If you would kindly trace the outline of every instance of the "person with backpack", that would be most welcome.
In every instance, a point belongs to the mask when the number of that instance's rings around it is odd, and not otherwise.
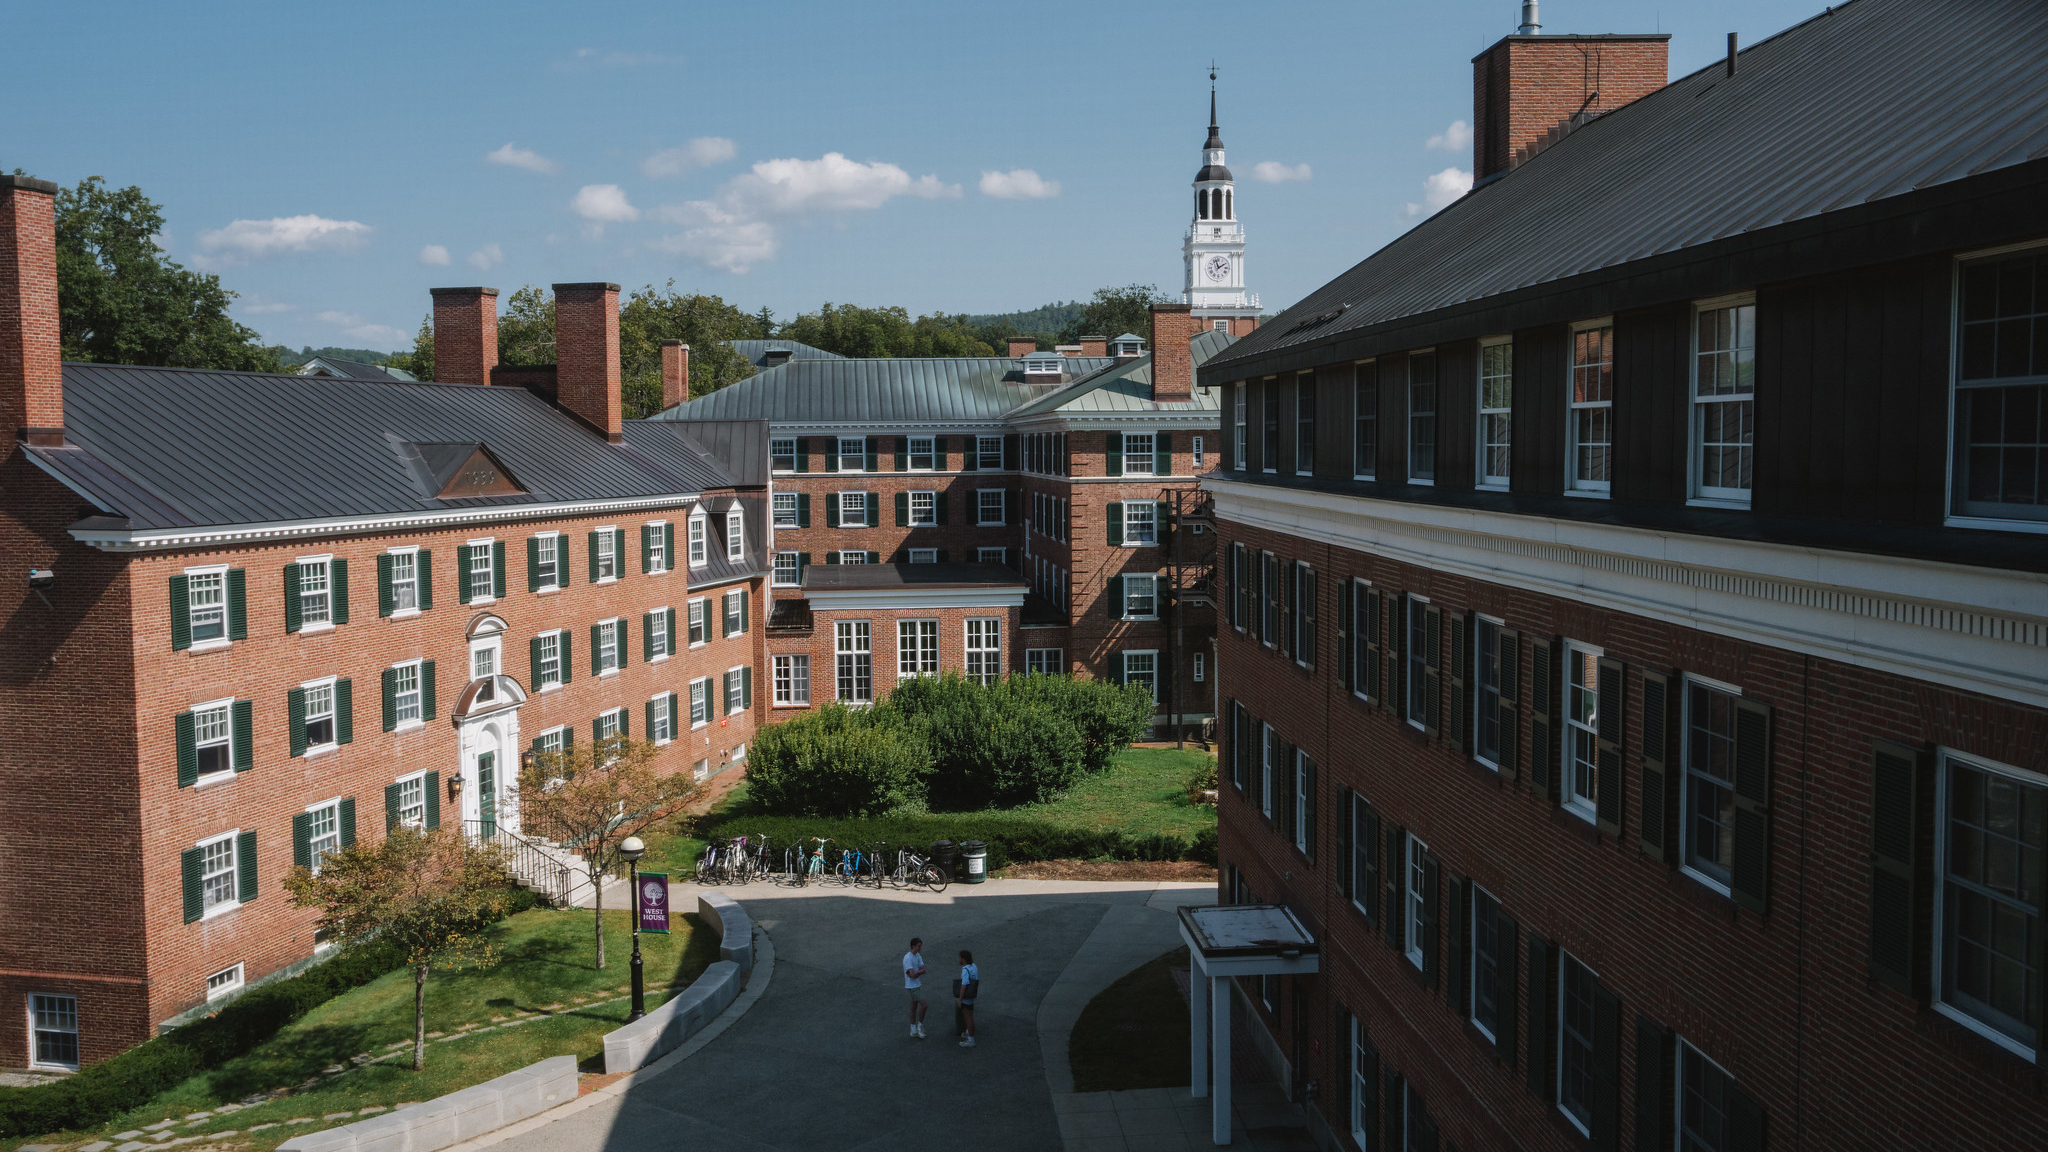
[[[965,1048],[975,1048],[974,1007],[978,995],[979,977],[978,966],[974,963],[971,951],[962,949],[959,954],[961,967],[956,987],[957,1003],[963,1038],[958,1046]]]

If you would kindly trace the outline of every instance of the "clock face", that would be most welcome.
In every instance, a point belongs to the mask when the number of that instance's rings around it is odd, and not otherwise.
[[[1217,255],[1209,258],[1205,266],[1206,275],[1213,281],[1222,281],[1227,279],[1230,273],[1231,265],[1230,261],[1226,256]]]

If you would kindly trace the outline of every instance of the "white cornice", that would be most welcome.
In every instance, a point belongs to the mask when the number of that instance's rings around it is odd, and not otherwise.
[[[1211,475],[1202,485],[1215,495],[1218,518],[1488,581],[2032,705],[2048,708],[2048,577],[2025,572],[1805,547],[1263,486]]]
[[[1195,411],[1136,411],[1127,413],[1075,415],[1063,414],[1057,411],[1021,418],[1014,425],[1017,429],[1036,431],[1048,428],[1070,431],[1108,431],[1157,426],[1174,430],[1221,431],[1221,409],[1203,409]]]
[[[977,588],[915,586],[837,591],[806,589],[804,593],[814,611],[931,610],[954,609],[1015,608],[1022,606],[1026,590],[1022,585],[1013,587]]]
[[[702,493],[674,493],[618,500],[492,506],[411,513],[182,528],[139,530],[70,529],[71,536],[83,543],[108,552],[141,552],[214,547],[395,532],[609,515],[613,513],[686,506],[702,499]]]

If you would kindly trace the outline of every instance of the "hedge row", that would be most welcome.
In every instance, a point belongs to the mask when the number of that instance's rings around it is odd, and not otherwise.
[[[745,815],[722,818],[706,826],[703,833],[712,840],[741,835],[768,838],[771,854],[779,867],[782,850],[796,841],[813,848],[811,837],[828,837],[829,849],[864,848],[877,841],[887,842],[891,856],[900,847],[924,848],[942,838],[958,843],[975,839],[987,844],[989,868],[1000,868],[1011,863],[1061,859],[1217,862],[1217,834],[1213,828],[1202,829],[1192,839],[1161,833],[1134,836],[1117,830],[1092,830],[1067,827],[1030,817],[1004,814],[952,815],[943,814],[895,815],[874,817],[828,818]]]
[[[404,953],[394,946],[375,941],[356,946],[294,977],[254,987],[218,1011],[58,1081],[31,1087],[0,1087],[0,1139],[93,1127],[135,1108],[190,1077],[250,1051],[314,1007],[404,965]],[[533,893],[518,889],[507,913],[533,907]]]

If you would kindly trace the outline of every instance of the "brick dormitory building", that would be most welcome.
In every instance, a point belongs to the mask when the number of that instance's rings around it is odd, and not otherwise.
[[[1513,34],[1474,59],[1475,189],[1202,365],[1199,384],[1221,395],[1225,430],[1212,493],[1226,577],[1218,660],[1227,730],[1221,844],[1225,901],[1284,903],[1317,938],[1320,971],[1243,985],[1261,1042],[1329,1147],[1351,1149],[2042,1149],[2048,1135],[2048,235],[2048,9],[2026,1],[1855,0],[1666,85],[1663,37]]]

